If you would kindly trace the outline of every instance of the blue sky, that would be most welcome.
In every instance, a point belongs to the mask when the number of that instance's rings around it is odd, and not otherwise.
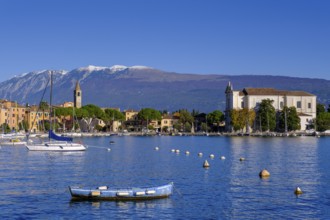
[[[225,1],[219,0],[0,0],[0,82],[22,73],[47,69],[63,69],[68,70],[89,65],[105,66],[120,65],[144,65],[167,71],[182,73],[218,74],[236,75],[241,74],[283,75],[298,77],[319,78],[330,79],[330,0],[229,0]]]

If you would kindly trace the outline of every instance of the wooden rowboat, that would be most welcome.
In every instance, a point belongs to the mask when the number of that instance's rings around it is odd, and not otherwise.
[[[70,185],[69,187],[70,192],[73,199],[100,200],[113,200],[117,201],[130,200],[145,200],[165,198],[169,197],[173,191],[173,183],[169,183],[169,184],[161,186],[153,187],[141,187],[119,188],[113,188],[106,186],[101,186],[93,188],[72,187]]]

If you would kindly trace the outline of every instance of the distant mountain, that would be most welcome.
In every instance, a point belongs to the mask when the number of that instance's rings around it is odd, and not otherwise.
[[[94,104],[103,107],[118,107],[122,110],[127,109],[139,109],[148,107],[163,110],[173,111],[179,109],[198,110],[201,112],[208,112],[219,109],[222,110],[225,108],[225,96],[224,92],[228,81],[231,81],[235,90],[240,90],[245,87],[268,87],[286,90],[300,90],[309,92],[318,96],[319,103],[330,103],[330,81],[322,79],[298,78],[294,77],[276,76],[244,75],[239,76],[219,75],[181,74],[171,72],[167,72],[143,66],[134,66],[130,67],[118,66],[106,67],[89,66],[75,69],[71,71],[55,71],[54,76],[53,103],[58,104],[68,101],[73,101],[73,90],[78,79],[82,90],[83,104]],[[39,103],[45,88],[49,80],[49,70],[35,72],[29,72],[0,83],[0,99],[6,99],[17,101],[22,104],[28,103],[33,104]],[[48,88],[44,100],[49,101],[49,90]]]

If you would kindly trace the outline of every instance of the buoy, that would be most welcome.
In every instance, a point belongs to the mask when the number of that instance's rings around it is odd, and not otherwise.
[[[188,151],[186,151],[185,154],[188,155],[191,153]]]
[[[204,168],[208,168],[210,166],[207,160],[205,160],[203,166]]]
[[[301,189],[299,188],[301,187],[296,187],[295,191],[293,192],[297,195],[302,194],[303,193]]]
[[[238,160],[243,161],[246,159],[243,157],[242,157]]]
[[[264,170],[260,171],[259,175],[261,179],[262,178],[267,178],[271,175],[270,174],[266,169],[262,169]]]
[[[198,156],[201,157],[203,156],[203,153],[198,153]]]
[[[106,150],[111,151],[111,149],[109,148]]]
[[[212,160],[214,158],[214,154],[210,154],[209,156]]]
[[[155,150],[159,150],[159,147],[155,147]]]
[[[178,149],[174,151],[178,154],[180,153],[180,150]]]
[[[172,149],[171,152],[175,152],[175,149]]]
[[[225,160],[226,159],[225,156],[221,156],[220,158],[221,160]]]

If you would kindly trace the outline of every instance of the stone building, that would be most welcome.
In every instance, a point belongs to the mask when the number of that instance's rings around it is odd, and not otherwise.
[[[77,80],[76,85],[74,92],[74,107],[77,108],[81,108],[82,106],[82,91],[80,87],[79,80],[78,82]]]
[[[229,81],[225,91],[226,97],[226,107],[225,111],[226,131],[232,131],[230,123],[230,111],[233,109],[241,109],[245,108],[257,110],[259,104],[264,100],[268,99],[273,100],[273,105],[276,111],[277,112],[281,111],[284,106],[291,107],[295,107],[300,118],[301,128],[302,131],[307,129],[308,125],[310,125],[313,119],[316,118],[316,96],[312,94],[302,91],[293,91],[279,90],[271,88],[245,88],[241,91],[233,90],[233,87]]]

